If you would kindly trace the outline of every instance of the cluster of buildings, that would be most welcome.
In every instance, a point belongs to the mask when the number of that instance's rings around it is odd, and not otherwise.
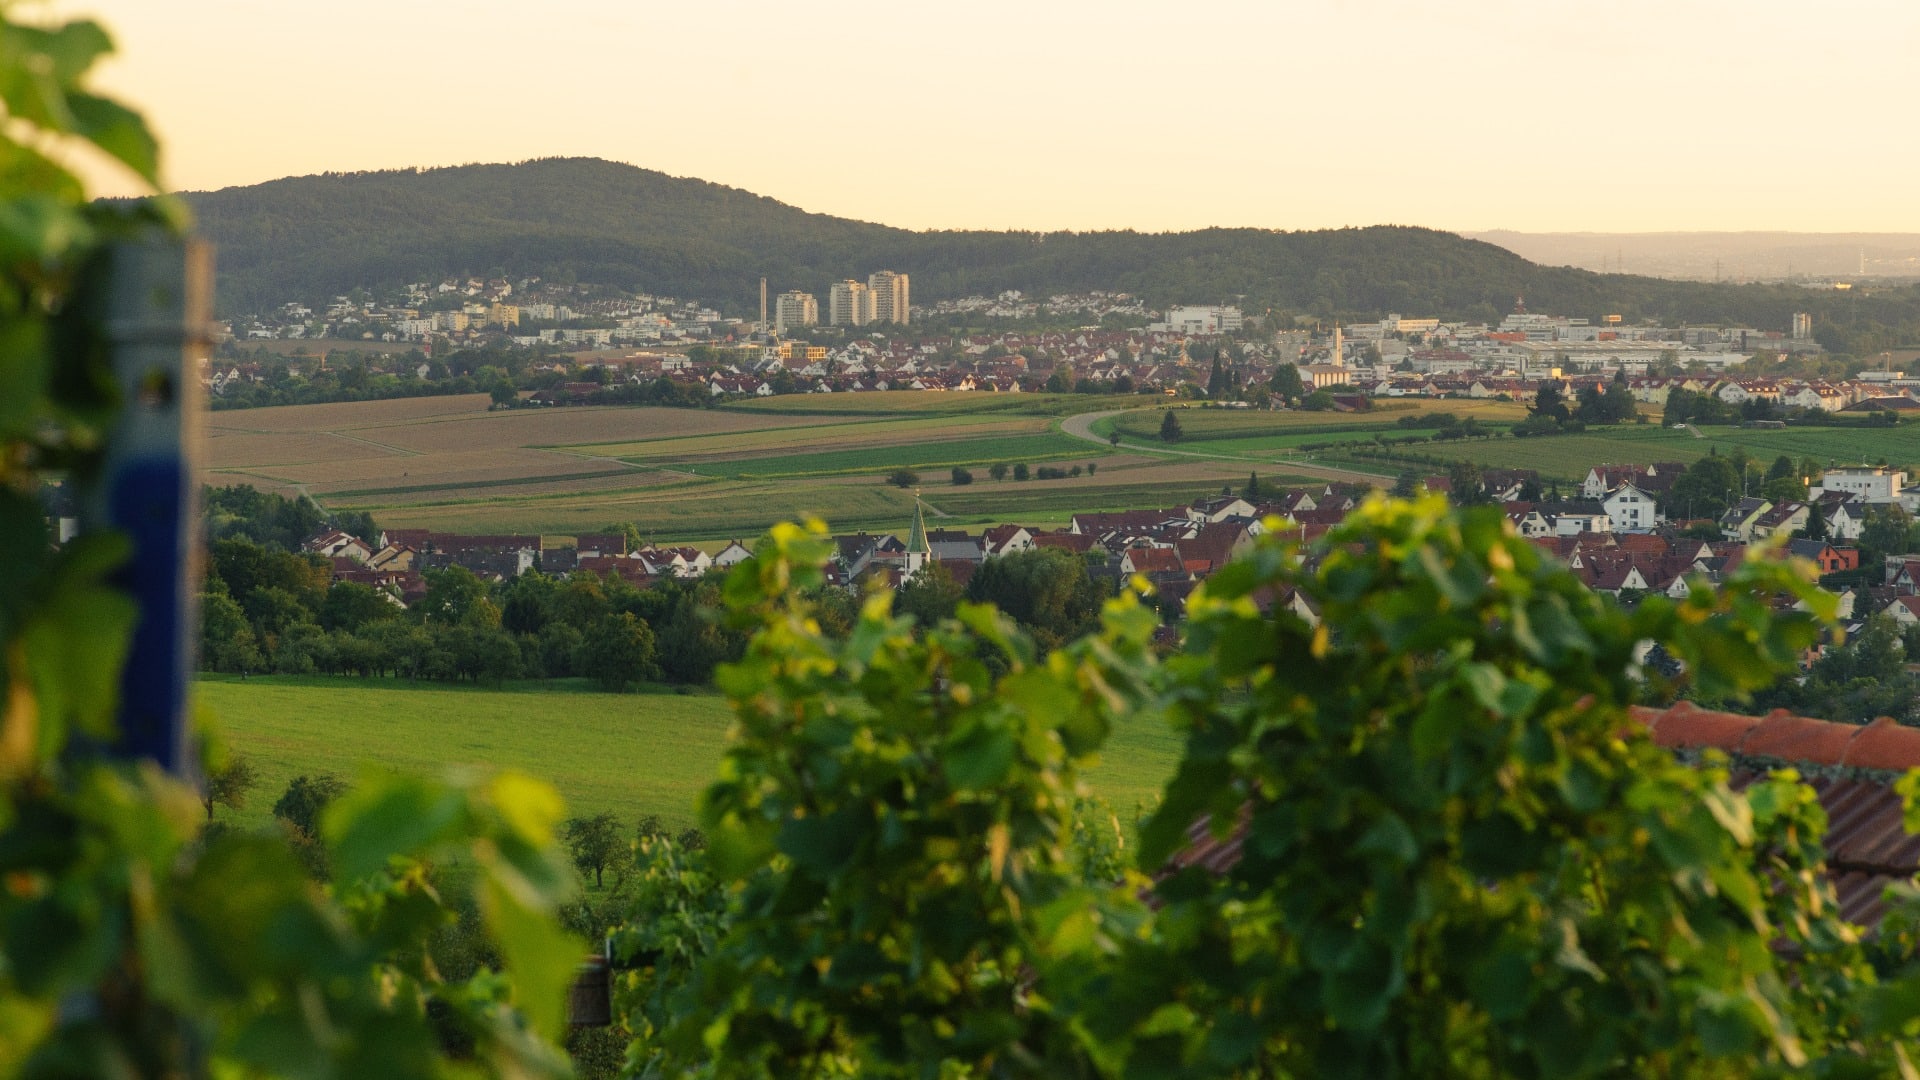
[[[695,342],[746,336],[752,329],[743,319],[727,317],[697,300],[547,283],[539,279],[464,278],[411,284],[387,296],[373,297],[361,291],[335,298],[321,312],[299,303],[288,303],[269,313],[229,320],[222,335],[235,340],[350,340],[423,347],[429,353],[436,338],[460,347],[496,344],[598,348],[662,342]]]
[[[1147,324],[1153,314],[1139,298],[1123,292],[1096,290],[1086,293],[1052,295],[1044,298],[1028,296],[1019,290],[1006,290],[992,297],[977,296],[943,300],[925,306],[923,310],[936,316],[947,315],[976,316],[995,319],[1024,320],[1044,315],[1055,316],[1072,315],[1093,323],[1100,323],[1112,317]]]
[[[1676,597],[1724,579],[1759,541],[1804,528],[1806,506],[1820,503],[1834,527],[1825,539],[1789,539],[1788,548],[1830,574],[1859,569],[1858,526],[1870,505],[1911,504],[1919,493],[1905,488],[1903,472],[1883,468],[1829,469],[1806,502],[1775,507],[1763,500],[1745,500],[1721,520],[1722,538],[1709,541],[1679,534],[1659,507],[1685,466],[1599,465],[1590,470],[1577,499],[1549,503],[1521,497],[1538,488],[1538,476],[1526,470],[1484,470],[1484,496],[1500,503],[1516,531],[1569,566],[1593,590],[1623,597],[1655,593]],[[848,588],[876,580],[897,589],[937,565],[961,587],[990,558],[1053,547],[1086,559],[1091,573],[1121,581],[1140,575],[1152,582],[1171,623],[1196,585],[1244,550],[1278,517],[1298,540],[1311,541],[1341,522],[1372,490],[1364,485],[1329,484],[1270,492],[1253,499],[1228,493],[1165,509],[1072,514],[1064,528],[1044,529],[1005,523],[976,532],[928,528],[917,505],[906,536],[860,532],[836,536],[828,581]],[[404,605],[425,593],[422,571],[459,565],[490,581],[506,580],[535,568],[551,575],[611,574],[642,587],[665,578],[695,577],[742,562],[751,552],[736,539],[713,553],[693,546],[631,548],[621,534],[588,534],[558,544],[536,535],[469,536],[412,529],[389,529],[376,546],[337,530],[316,536],[304,548],[332,561],[335,579],[380,587]],[[1920,621],[1920,557],[1889,560],[1883,584],[1839,592],[1841,617],[1854,620],[1882,610],[1905,622]],[[1307,618],[1316,617],[1303,599],[1280,597]],[[1428,478],[1430,490],[1447,491],[1446,477]]]
[[[693,546],[645,546],[631,549],[624,534],[583,534],[572,538],[572,543],[549,543],[547,537],[520,534],[474,535],[402,528],[383,530],[376,546],[343,531],[327,530],[305,541],[303,550],[330,560],[334,581],[368,585],[382,590],[403,607],[425,594],[424,571],[461,567],[488,581],[506,581],[534,569],[560,577],[579,572],[615,575],[641,586],[666,578],[694,578],[716,569],[725,569],[749,557],[750,551],[736,540],[713,554]]]
[[[876,323],[905,326],[911,321],[910,280],[907,274],[889,270],[874,272],[865,284],[848,278],[829,287],[827,311],[829,325],[860,326]],[[814,295],[803,291],[789,291],[779,295],[775,303],[772,325],[773,333],[785,333],[794,328],[816,325],[820,322],[820,306]],[[763,281],[763,306],[761,326],[767,326]]]

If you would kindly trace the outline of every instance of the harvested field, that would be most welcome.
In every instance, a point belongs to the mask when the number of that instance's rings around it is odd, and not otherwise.
[[[819,426],[748,431],[718,435],[704,435],[607,444],[571,444],[557,449],[623,459],[694,461],[716,456],[730,459],[748,455],[789,453],[802,449],[811,452],[965,439],[988,435],[1030,435],[1048,432],[1052,422],[1043,418],[937,417],[908,419],[877,419],[854,422],[824,420]]]
[[[365,401],[219,411],[208,414],[208,430],[216,435],[224,431],[269,432],[348,430],[361,427],[413,422],[436,417],[485,414],[491,401],[486,394]]]
[[[1245,480],[1251,462],[1123,452],[1061,435],[1051,416],[976,408],[943,414],[804,414],[771,410],[687,410],[607,407],[488,411],[483,397],[244,410],[215,416],[206,480],[310,494],[324,505],[369,510],[381,523],[469,532],[525,531],[565,535],[631,521],[655,539],[680,541],[753,536],[779,520],[818,514],[836,527],[899,530],[911,519],[912,493],[884,484],[882,474],[900,466],[918,469],[935,515],[948,524],[979,523],[1037,514],[1035,525],[1058,521],[1074,510],[1155,507],[1182,503]],[[1051,481],[993,482],[986,471],[994,463],[1070,468],[1097,462],[1098,474]],[[952,488],[947,473],[951,465],[966,465],[977,477],[973,486]],[[984,400],[972,395],[915,395],[931,399],[926,407]],[[1058,403],[1081,405],[1102,400],[1068,396]]]
[[[494,495],[511,486],[526,494],[600,492],[658,484],[669,477],[594,454],[575,454],[534,447],[557,442],[643,438],[662,441],[711,439],[724,448],[732,433],[775,428],[788,433],[775,437],[789,447],[804,442],[807,428],[836,423],[832,418],[766,416],[661,408],[576,408],[545,410],[487,411],[487,397],[473,396],[241,410],[212,415],[204,479],[211,484],[251,483],[269,490],[303,491],[325,502],[332,493],[352,491],[358,500],[376,492],[408,502],[460,497],[468,488]]]
[[[914,391],[889,391],[878,393],[787,395],[728,405],[730,411],[795,415],[818,414],[846,416],[859,415],[883,416],[894,415],[930,416],[994,413],[1027,415],[1066,416],[1084,412],[1137,406],[1145,399],[1136,395],[1094,395],[1037,393],[1003,394],[972,392]]]

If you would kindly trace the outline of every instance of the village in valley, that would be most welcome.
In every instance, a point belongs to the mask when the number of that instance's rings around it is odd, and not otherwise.
[[[694,300],[524,279],[454,279],[411,285],[383,301],[360,289],[318,311],[298,303],[224,324],[224,342],[202,371],[216,407],[446,393],[452,380],[507,381],[517,397],[501,396],[503,405],[608,403],[624,388],[658,387],[682,401],[909,390],[1010,393],[1046,390],[1202,397],[1260,407],[1284,403],[1271,389],[1277,368],[1293,366],[1305,391],[1327,390],[1329,408],[1365,407],[1360,399],[1435,398],[1523,400],[1544,380],[1564,380],[1569,399],[1584,385],[1624,379],[1636,403],[1659,407],[1677,390],[1712,399],[1748,419],[1773,419],[1776,411],[1920,411],[1920,382],[1895,369],[1892,355],[1847,365],[1827,359],[1810,315],[1796,314],[1786,327],[1630,325],[1616,315],[1584,317],[1530,312],[1523,296],[1497,324],[1390,315],[1377,320],[1330,325],[1303,317],[1245,313],[1230,305],[1184,305],[1155,312],[1126,293],[1106,292],[1027,298],[1016,292],[910,307],[906,274],[878,273],[898,294],[898,312],[874,307],[868,287],[852,280],[836,285],[825,326],[811,295],[786,293],[757,320],[727,314]],[[336,397],[302,396],[301,389],[329,374]],[[1004,330],[968,330],[996,320],[1013,324]]]
[[[1458,476],[1427,476],[1418,486],[1462,502],[1500,505],[1516,532],[1564,563],[1592,590],[1630,602],[1653,592],[1677,599],[1725,579],[1756,546],[1810,561],[1837,596],[1839,619],[1856,629],[1870,614],[1885,614],[1903,626],[1920,623],[1920,556],[1882,552],[1876,574],[1861,579],[1860,539],[1876,515],[1919,510],[1920,490],[1905,488],[1903,471],[1880,466],[1825,470],[1803,500],[1742,497],[1717,521],[1675,522],[1662,510],[1688,466],[1669,464],[1594,466],[1576,497],[1542,502],[1538,474],[1522,470],[1480,470],[1480,491],[1460,492]],[[1085,559],[1088,573],[1113,589],[1137,578],[1150,583],[1167,624],[1177,624],[1191,590],[1272,528],[1302,542],[1302,548],[1340,522],[1372,489],[1366,485],[1338,483],[1264,491],[1224,492],[1166,509],[1072,514],[1065,529],[1002,524],[978,530],[928,528],[917,500],[913,520],[902,532],[837,534],[827,582],[842,589],[899,588],[928,573],[942,573],[960,590],[987,560],[1025,551],[1057,549]],[[487,582],[502,583],[534,570],[550,576],[611,576],[642,589],[666,579],[697,578],[751,558],[751,547],[735,539],[717,548],[637,544],[637,530],[551,538],[534,535],[469,535],[390,527],[371,542],[335,528],[310,538],[303,549],[330,561],[332,580],[377,587],[401,606],[426,594],[425,571],[461,567]],[[1312,621],[1317,614],[1302,603],[1297,612]]]

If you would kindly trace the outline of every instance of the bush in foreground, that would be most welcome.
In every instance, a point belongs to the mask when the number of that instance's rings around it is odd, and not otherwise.
[[[1788,773],[1731,792],[1723,768],[1683,766],[1636,731],[1624,711],[1645,689],[1632,663],[1641,641],[1661,641],[1713,694],[1759,687],[1822,633],[1812,615],[1772,613],[1779,595],[1819,602],[1794,572],[1756,560],[1719,591],[1619,610],[1513,534],[1495,509],[1455,511],[1432,499],[1370,502],[1305,554],[1272,533],[1193,595],[1187,650],[1157,667],[1148,646],[1155,619],[1131,594],[1108,603],[1099,632],[1046,654],[995,610],[961,604],[956,619],[919,627],[874,596],[845,640],[822,635],[799,596],[818,575],[825,533],[782,526],[727,584],[734,619],[759,627],[743,661],[720,675],[741,719],[741,738],[703,804],[716,890],[741,890],[704,937],[678,935],[675,965],[648,968],[646,998],[627,997],[638,1061],[667,1072],[709,1068],[719,1075],[838,1075],[1727,1076],[1809,1067],[1862,1074],[1897,1068],[1917,1010],[1884,994],[1854,929],[1839,921],[1820,868],[1823,821],[1811,791]],[[1235,864],[1173,873],[1146,906],[1137,873],[1115,888],[1087,887],[1069,857],[1079,776],[1115,725],[1137,713],[1170,717],[1188,740],[1183,763],[1142,832],[1138,866],[1161,867],[1199,819],[1246,836]],[[1320,622],[1273,600],[1298,593]],[[1004,676],[979,658],[1004,656]]]

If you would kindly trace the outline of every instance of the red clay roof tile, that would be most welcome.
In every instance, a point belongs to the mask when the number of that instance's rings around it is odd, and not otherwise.
[[[1844,758],[1852,741],[1861,729],[1855,726],[1796,716],[1780,708],[1756,724],[1738,748],[1741,754],[1794,762],[1839,765]]]
[[[1700,709],[1686,702],[1681,702],[1653,718],[1651,735],[1656,745],[1669,749],[1714,747],[1729,753],[1736,752],[1746,737],[1759,721],[1752,717]]]
[[[1842,764],[1857,768],[1903,771],[1920,766],[1920,729],[1904,727],[1887,718],[1883,717],[1866,726],[1854,739]]]

